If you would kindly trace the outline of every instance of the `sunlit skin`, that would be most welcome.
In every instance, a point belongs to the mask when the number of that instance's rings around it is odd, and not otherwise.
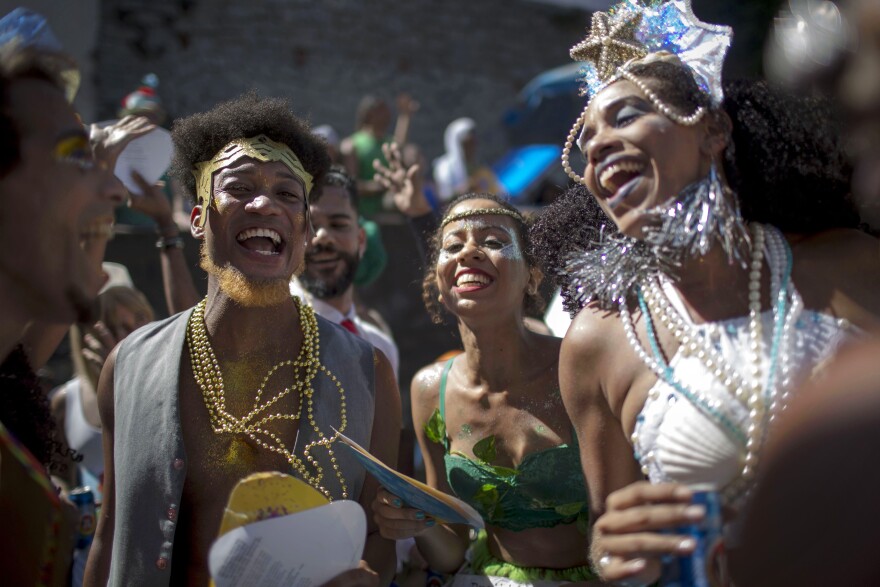
[[[282,163],[240,158],[213,175],[213,200],[208,210],[196,205],[191,218],[191,233],[204,242],[206,253],[216,267],[233,269],[253,284],[281,283],[287,292],[281,301],[267,307],[249,306],[235,301],[222,287],[218,275],[209,272],[205,324],[225,382],[227,411],[240,417],[253,409],[256,391],[271,368],[298,355],[304,339],[299,314],[286,286],[295,272],[301,269],[310,232],[306,218],[306,199],[302,181]],[[187,462],[187,474],[177,515],[171,578],[172,584],[207,585],[210,578],[207,564],[209,548],[216,537],[229,494],[238,481],[253,471],[290,471],[286,457],[262,448],[246,436],[214,433],[202,391],[195,382],[188,353],[184,347],[180,365],[179,410]],[[375,413],[370,451],[385,462],[396,462],[397,442],[399,425],[399,395],[389,364],[380,353],[375,358],[376,403],[385,407]],[[113,498],[104,507],[89,562],[86,585],[104,585],[108,573],[113,531]],[[115,354],[110,354],[99,385],[101,417],[112,439]],[[364,556],[379,573],[389,575],[394,546],[374,532],[367,539]],[[267,425],[287,447],[295,447],[300,421],[283,419]],[[293,386],[302,373],[290,368],[277,370],[266,389],[273,395]],[[300,413],[300,394],[290,392],[271,405],[269,413]],[[113,497],[113,442],[105,441],[105,492]],[[372,500],[378,484],[368,476],[358,498],[367,506]],[[269,230],[280,237],[278,244],[268,236],[246,236],[252,230]],[[202,214],[207,214],[206,224],[199,226]]]
[[[633,83],[625,80],[614,84],[590,102],[585,123],[577,142],[586,162],[583,178],[600,205],[623,233],[636,238],[642,237],[641,228],[646,225],[642,212],[668,201],[689,185],[707,175],[713,156],[719,156],[718,145],[707,141],[704,121],[692,127],[678,125],[658,112],[656,108]],[[600,178],[613,164],[627,163],[639,167],[639,171],[621,171],[600,182]]]
[[[103,281],[99,266],[92,262],[81,246],[92,226],[112,217],[112,208],[118,202],[104,188],[103,173],[92,157],[86,132],[61,90],[49,82],[35,79],[21,79],[12,83],[8,95],[10,115],[14,118],[20,135],[20,162],[0,180],[0,190],[4,195],[4,211],[0,216],[0,240],[4,252],[0,259],[0,275],[3,304],[8,310],[0,330],[0,353],[5,354],[30,320],[37,319],[70,323],[83,314],[94,299]]]
[[[443,230],[435,274],[442,304],[457,318],[465,352],[457,358],[449,374],[446,389],[446,423],[451,449],[473,457],[474,443],[494,434],[498,451],[494,464],[515,468],[529,454],[572,441],[571,426],[556,391],[559,339],[532,333],[522,325],[524,293],[536,290],[541,274],[527,266],[517,234],[517,221],[504,215],[480,215],[449,223]],[[488,525],[489,549],[498,558],[523,566],[566,568],[585,564],[586,537],[573,524],[515,532]],[[461,562],[467,543],[465,529],[442,525],[430,525],[433,521],[418,519],[415,509],[394,507],[392,494],[381,491],[373,509],[384,534],[391,537],[415,536],[420,549],[433,569],[453,573]],[[427,483],[450,494],[442,446],[427,440],[423,427],[439,404],[439,382],[442,363],[424,367],[412,381],[413,415],[417,437],[426,462]],[[495,208],[499,205],[491,200],[473,199],[458,203],[449,214],[480,208]]]
[[[204,237],[207,247],[213,251],[214,264],[222,267],[229,263],[239,268],[246,277],[255,281],[287,279],[301,266],[306,243],[307,232],[305,219],[306,203],[304,187],[301,179],[295,176],[291,170],[281,162],[258,162],[244,156],[214,176],[213,205],[220,214],[208,216],[208,222],[213,224],[210,231],[204,231],[197,226],[192,229],[196,238]],[[236,239],[242,232],[254,228],[271,229],[281,236],[281,245],[270,255],[259,254],[256,249],[268,251],[275,248],[266,238],[248,239],[256,242],[246,244]]]
[[[602,571],[608,580],[630,579],[648,584],[658,578],[662,555],[686,553],[694,547],[681,536],[656,533],[690,522],[686,508],[691,494],[679,484],[647,485],[633,454],[630,436],[651,388],[658,379],[630,347],[617,314],[586,307],[576,317],[563,342],[560,358],[560,382],[563,399],[578,435],[584,472],[588,483],[593,513],[593,561],[608,553],[614,555]],[[592,100],[585,131],[578,142],[587,157],[585,180],[600,205],[624,233],[639,239],[643,211],[664,203],[689,184],[705,176],[713,157],[719,157],[726,145],[725,119],[709,116],[693,127],[679,126],[658,113],[634,85],[624,80],[608,87]],[[794,258],[792,278],[807,308],[842,318],[868,330],[878,325],[880,275],[876,240],[856,231],[834,230],[815,235],[788,235]],[[705,256],[686,259],[676,271],[674,284],[691,316],[697,323],[741,317],[748,314],[748,274],[738,265],[729,263],[725,253],[715,246]],[[634,174],[607,177],[601,186],[602,168],[616,157],[626,158],[639,166],[637,181],[627,187]],[[663,324],[655,324],[660,346],[667,357],[674,357],[680,342]],[[762,309],[771,308],[768,273],[765,261],[761,285]],[[635,310],[636,330],[644,348],[648,345],[644,322]]]

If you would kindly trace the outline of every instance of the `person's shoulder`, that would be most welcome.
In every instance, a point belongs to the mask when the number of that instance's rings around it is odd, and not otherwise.
[[[315,316],[318,326],[319,333],[322,338],[321,343],[322,348],[344,351],[345,353],[360,356],[367,354],[372,355],[373,349],[373,345],[367,341],[359,337],[354,335],[338,324],[316,313]]]
[[[170,326],[182,320],[187,321],[193,309],[191,308],[171,316],[150,322],[142,326],[135,330],[125,338],[123,342],[130,340],[133,342],[141,338],[147,338],[162,333]]]
[[[368,335],[368,340],[375,345],[374,339],[386,344],[396,346],[392,338],[384,331],[372,323],[359,317],[358,316],[357,327],[362,330],[366,337]]]
[[[868,234],[857,230],[845,229],[836,229],[801,238],[791,238],[794,265],[792,277],[807,307],[830,313],[846,319],[863,328],[875,328],[880,322],[880,299],[876,293],[880,288],[880,241]]]
[[[440,384],[443,372],[446,367],[446,362],[436,362],[426,365],[417,371],[412,380],[411,390],[413,394],[413,398],[419,401],[436,402],[439,395]]]
[[[411,381],[411,400],[414,422],[418,425],[424,424],[439,406],[440,385],[443,372],[446,366],[446,362],[436,362],[425,366],[418,370]]]
[[[842,228],[823,231],[809,236],[788,236],[796,261],[799,255],[813,261],[842,260],[840,256],[861,256],[872,253],[877,257],[879,240],[861,230]]]
[[[604,310],[594,305],[590,304],[581,309],[573,319],[561,344],[561,352],[594,357],[609,347],[620,332],[619,315],[615,312]]]

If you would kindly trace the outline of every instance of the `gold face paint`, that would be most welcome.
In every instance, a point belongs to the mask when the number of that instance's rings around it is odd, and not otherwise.
[[[59,140],[53,148],[53,156],[57,161],[74,165],[83,169],[93,169],[95,166],[95,162],[88,138],[81,135],[74,135]]]
[[[313,176],[306,171],[298,158],[287,145],[274,141],[265,135],[261,134],[251,138],[245,138],[233,140],[224,147],[209,161],[197,163],[193,172],[196,182],[196,194],[203,211],[199,220],[199,226],[203,227],[206,221],[208,209],[212,200],[212,179],[215,172],[230,165],[242,157],[248,157],[264,162],[278,161],[288,167],[294,175],[302,180],[305,190],[306,204],[313,185]]]

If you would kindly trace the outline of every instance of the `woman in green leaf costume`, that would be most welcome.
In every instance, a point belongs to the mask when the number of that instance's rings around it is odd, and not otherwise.
[[[402,539],[414,536],[421,553],[434,571],[457,574],[452,584],[489,585],[487,576],[500,576],[526,583],[538,581],[574,581],[586,586],[593,576],[587,564],[586,511],[587,493],[581,469],[575,436],[560,397],[558,383],[559,339],[530,331],[522,323],[529,307],[534,302],[542,275],[533,262],[524,218],[513,206],[489,194],[468,194],[451,201],[440,227],[430,242],[431,256],[422,290],[428,308],[438,322],[441,307],[456,317],[465,351],[447,362],[428,365],[418,372],[412,383],[412,412],[419,443],[425,458],[428,484],[468,502],[483,516],[486,527],[471,544],[467,528],[446,524],[407,506],[396,496],[381,489],[373,505],[376,519],[384,537]]]

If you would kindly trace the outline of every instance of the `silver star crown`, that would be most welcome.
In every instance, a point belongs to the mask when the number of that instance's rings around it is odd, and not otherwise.
[[[673,0],[645,5],[639,0],[625,0],[605,13],[594,13],[590,35],[570,50],[572,59],[586,62],[583,80],[586,94],[593,95],[619,77],[620,70],[630,61],[662,50],[676,55],[692,72],[701,89],[711,97],[713,104],[719,105],[723,99],[721,76],[724,59],[731,43],[732,29],[728,26],[707,24],[699,20],[693,13],[690,0]]]

